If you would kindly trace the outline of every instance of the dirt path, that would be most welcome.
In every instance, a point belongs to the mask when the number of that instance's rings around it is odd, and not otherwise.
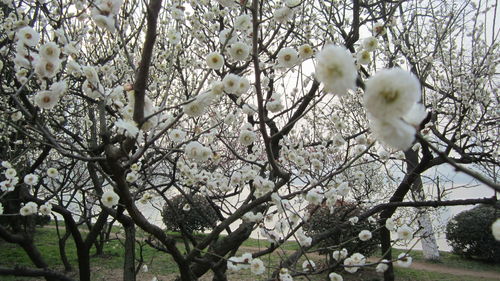
[[[492,271],[479,271],[450,267],[445,266],[440,264],[420,262],[421,261],[413,261],[410,268],[413,269],[434,272],[448,274],[460,276],[465,276],[485,278],[494,279],[500,280],[500,273]]]

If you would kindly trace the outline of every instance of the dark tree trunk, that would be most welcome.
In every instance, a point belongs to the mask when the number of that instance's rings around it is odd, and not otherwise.
[[[67,257],[66,250],[66,244],[67,240],[70,236],[70,232],[66,232],[63,237],[60,238],[58,242],[59,246],[59,250],[60,256],[66,272],[72,271],[73,270],[72,266],[69,261]]]
[[[392,255],[391,234],[390,232],[385,226],[385,220],[388,218],[385,218],[381,221],[384,222],[384,223],[381,227],[380,236],[381,234],[381,251],[384,259],[391,261],[392,259]],[[388,263],[389,268],[384,272],[384,281],[394,281],[395,279],[392,262]]]
[[[90,276],[91,278],[90,260],[90,256],[89,252],[90,248],[83,246],[85,245],[80,245],[78,246],[77,247],[77,252],[79,267],[79,273],[80,281],[91,281]]]
[[[135,266],[135,226],[133,223],[131,224],[124,225],[125,235],[125,250],[124,265],[123,274],[124,274],[123,281],[136,281]]]

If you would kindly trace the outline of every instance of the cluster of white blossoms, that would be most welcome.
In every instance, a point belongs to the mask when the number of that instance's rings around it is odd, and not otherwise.
[[[349,89],[354,89],[356,85],[357,71],[354,59],[349,51],[344,47],[332,45],[327,45],[316,55],[316,64],[315,73],[317,80],[323,83],[325,91],[333,93],[340,96],[345,95]]]
[[[282,281],[293,281],[293,277],[290,274],[287,268],[281,268],[279,274],[279,280]]]
[[[37,52],[33,51],[40,40],[40,36],[31,26],[25,26],[16,31],[16,55],[14,59],[14,65],[16,72],[16,77],[19,82],[25,84],[28,80],[27,76],[33,67],[39,79],[50,79],[56,76],[61,68],[61,49],[56,43],[50,41],[42,45],[38,48]],[[34,101],[37,106],[44,109],[51,109],[56,105],[60,98],[66,91],[67,86],[65,81],[59,81],[51,85],[49,89],[38,92],[34,97]]]
[[[362,254],[358,253],[354,253],[354,254],[344,260],[343,265],[344,263],[344,268],[347,272],[352,273],[354,273],[358,271],[361,266],[365,265],[366,261],[366,259]]]
[[[364,39],[361,43],[360,49],[358,49],[356,57],[357,59],[358,64],[364,65],[368,65],[371,61],[372,59],[371,52],[372,52],[378,49],[379,46],[378,39],[375,37],[379,35],[384,35],[377,32],[375,28],[373,31],[374,36],[371,36]],[[376,26],[378,26],[377,23]]]
[[[35,95],[34,101],[37,106],[43,109],[52,109],[56,105],[67,90],[67,86],[66,81],[63,80],[58,82],[53,83],[48,90],[43,90],[39,92]]]
[[[307,192],[305,198],[305,199],[309,204],[314,206],[317,205],[321,205],[322,202],[324,197],[320,189],[316,188],[317,189],[312,189]]]
[[[92,66],[84,66],[82,67],[81,68],[82,72],[86,79],[83,83],[82,85],[82,89],[85,94],[91,98],[95,99],[99,99],[103,97],[104,93],[104,89],[99,78],[96,68]]]
[[[277,93],[273,93],[270,98],[267,102],[266,105],[266,109],[270,111],[271,112],[275,113],[279,112],[284,109],[284,104],[283,106],[282,98],[281,94]]]
[[[36,203],[34,202],[28,202],[22,207],[21,207],[20,211],[20,215],[23,216],[27,216],[35,214],[38,212],[38,207]]]
[[[252,175],[253,179],[253,185],[255,188],[255,195],[256,197],[260,197],[274,189],[275,185],[273,181],[266,179],[258,175]],[[232,183],[234,180],[232,176],[231,181]],[[242,181],[240,181],[239,185],[241,185]],[[243,176],[241,179],[243,180]],[[234,173],[233,176],[235,175]]]
[[[160,125],[168,124],[168,118],[158,114],[158,109],[149,97],[145,95],[144,104],[144,117],[145,119],[140,128],[137,123],[133,120],[133,115],[135,103],[135,92],[131,90],[127,92],[128,103],[126,106],[120,105],[120,111],[123,117],[124,118],[116,120],[114,124],[118,131],[128,137],[133,138],[142,136],[139,132],[143,131],[147,132],[160,127]],[[97,74],[93,68],[86,68],[87,79],[84,83],[88,82],[92,85],[100,85]],[[112,90],[105,98],[108,100],[116,100],[123,97],[122,93],[124,89],[120,86]],[[166,122],[159,122],[162,120]],[[100,93],[103,93],[101,89]],[[100,98],[96,96],[95,98]]]
[[[221,81],[213,81],[210,86],[210,89],[198,95],[193,99],[189,101],[183,105],[183,112],[189,116],[194,117],[198,117],[203,115],[210,104],[211,104],[219,99],[225,91],[230,94],[234,94],[239,96],[247,92],[250,87],[250,83],[246,78],[233,74],[227,74],[221,83]]]
[[[348,253],[347,249],[343,248],[342,250],[335,250],[332,254],[332,256],[335,260],[339,262],[348,257]]]
[[[229,94],[233,94],[237,96],[240,96],[248,92],[249,88],[250,88],[250,84],[247,78],[239,76],[235,74],[229,73],[223,78],[222,82],[224,91]]]
[[[263,273],[264,273],[265,269],[264,263],[259,259],[257,258],[253,258],[251,253],[244,253],[242,256],[238,257],[234,256],[229,258],[227,261],[227,268],[230,270],[234,271],[238,271],[242,269],[250,269],[253,274],[259,275]]]
[[[364,105],[367,111],[370,122],[370,127],[375,137],[383,144],[399,150],[405,150],[411,147],[415,138],[416,128],[426,116],[425,107],[418,102],[421,96],[420,87],[420,83],[415,75],[399,68],[393,68],[380,71],[366,81],[366,88],[364,96]]]
[[[185,147],[185,154],[187,158],[193,161],[198,162],[204,162],[208,160],[212,155],[212,150],[208,147],[206,147],[200,143],[196,141],[190,141]]]
[[[111,208],[117,205],[119,201],[119,196],[114,191],[110,190],[103,192],[101,199],[102,204],[106,207]]]
[[[284,6],[279,7],[274,11],[273,18],[276,22],[281,23],[285,23],[291,19],[293,18],[294,13],[294,9],[300,6],[301,2],[300,0],[287,0],[283,2]]]
[[[139,200],[139,203],[143,204],[147,204],[149,202],[154,198],[154,194],[149,192],[145,192]]]
[[[134,183],[139,177],[138,171],[141,169],[141,164],[139,163],[135,163],[130,166],[131,171],[128,173],[127,173],[125,178],[128,183]]]
[[[363,47],[359,49],[356,56],[358,64],[364,65],[368,65],[371,61],[372,57],[371,52],[376,50],[378,47],[378,39],[372,36],[371,37],[365,38],[360,46]]]
[[[91,16],[97,26],[105,29],[114,34],[115,28],[115,17],[118,13],[122,4],[122,0],[101,0],[95,2],[91,12]]]
[[[0,191],[6,192],[10,192],[14,190],[15,186],[19,183],[19,179],[17,175],[17,171],[13,168],[12,164],[7,161],[2,161],[1,164],[2,168],[5,168],[4,174],[5,180],[1,182],[0,183]]]
[[[52,42],[47,42],[40,47],[38,51],[38,55],[39,57],[35,65],[35,73],[41,78],[53,78],[57,74],[60,69],[61,65],[61,58],[60,60],[61,51],[59,47],[56,43]]]

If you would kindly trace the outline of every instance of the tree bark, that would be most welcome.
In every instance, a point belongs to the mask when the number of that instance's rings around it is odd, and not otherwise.
[[[424,212],[419,216],[418,221],[419,224],[422,228],[422,232],[421,236],[423,237],[421,241],[422,245],[423,255],[426,260],[431,260],[435,261],[440,260],[440,255],[439,250],[433,229],[432,222],[427,212]]]
[[[125,253],[124,262],[123,275],[124,273],[123,280],[126,281],[136,281],[135,266],[135,226],[133,223],[124,225],[125,235]]]
[[[67,240],[70,236],[70,234],[71,233],[67,232],[59,239],[58,243],[59,245],[59,250],[60,256],[66,272],[72,271],[73,270],[72,266],[69,261],[67,257],[66,250],[66,244]]]
[[[414,209],[419,214],[417,220],[422,230],[421,234],[422,240],[421,239],[423,254],[425,259],[430,260],[439,260],[440,258],[439,249],[435,237],[431,220],[428,213],[424,210]],[[421,176],[418,176],[412,185],[411,190],[413,196],[415,201],[425,201],[425,195]],[[413,168],[417,166],[418,162],[418,152],[412,149],[410,149],[405,153],[406,159],[408,163],[407,172],[410,172]]]

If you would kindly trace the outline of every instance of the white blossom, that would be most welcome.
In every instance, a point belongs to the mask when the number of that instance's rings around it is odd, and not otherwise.
[[[51,109],[55,107],[59,101],[59,95],[55,94],[51,91],[47,91],[46,90],[38,92],[35,96],[34,101],[37,106],[43,109]]]
[[[41,214],[46,216],[51,214],[52,210],[52,204],[51,204],[47,202],[43,206],[42,204],[39,208],[39,211]]]
[[[340,274],[333,272],[328,275],[330,281],[343,281],[343,277]]]
[[[402,226],[397,229],[398,239],[403,240],[411,240],[413,237],[413,229],[406,225],[405,225],[403,226]]]
[[[365,38],[362,43],[363,48],[367,51],[373,51],[377,49],[378,47],[378,39],[372,36],[371,37]]]
[[[119,201],[119,196],[115,192],[110,190],[111,191],[108,191],[104,192],[101,198],[101,201],[103,205],[109,208],[111,208],[117,205]]]
[[[179,143],[183,141],[184,141],[186,134],[185,132],[179,129],[174,129],[170,131],[168,135],[170,139],[174,142]]]
[[[402,267],[404,267],[406,268],[411,266],[412,262],[412,257],[408,255],[405,253],[401,253],[398,257],[397,264]]]
[[[394,231],[396,228],[396,226],[394,220],[392,218],[388,218],[385,223],[385,227],[390,231]]]
[[[224,91],[230,94],[235,94],[238,90],[240,85],[239,84],[240,76],[230,73],[223,78],[222,82],[224,85]]]
[[[16,35],[19,41],[28,46],[32,47],[39,43],[40,37],[39,33],[35,31],[32,27],[28,26],[25,26],[17,31]]]
[[[33,186],[37,184],[38,182],[38,176],[34,174],[26,174],[24,178],[24,183],[28,185]]]
[[[389,267],[388,262],[389,261],[384,259],[380,261],[380,262],[376,267],[376,272],[381,273],[385,272],[388,268]]]
[[[216,52],[211,52],[213,53],[209,53],[206,57],[206,62],[209,68],[216,70],[218,70],[222,68],[224,64],[224,59],[220,53]]]
[[[249,45],[242,42],[237,42],[232,44],[231,43],[231,47],[229,47],[229,54],[234,60],[241,61],[245,61],[248,57],[250,54],[250,47]]]
[[[302,60],[309,58],[314,54],[314,52],[312,48],[309,44],[303,44],[298,48],[299,56]]]
[[[250,263],[250,268],[252,273],[258,275],[263,274],[265,270],[264,264],[261,259],[256,258],[254,260],[253,258],[251,262]]]
[[[278,52],[277,57],[278,65],[282,67],[289,68],[293,67],[298,62],[298,58],[299,54],[298,53],[295,49],[291,48],[283,48]]]
[[[417,78],[411,73],[399,68],[393,68],[380,71],[366,81],[366,90],[364,96],[364,105],[367,111],[375,118],[385,120],[393,120],[404,116],[420,98],[420,84]]]
[[[348,50],[341,46],[327,45],[316,55],[316,76],[318,80],[323,83],[326,91],[339,95],[345,95],[349,89],[354,89],[356,85],[357,71],[352,55]]]
[[[27,216],[35,214],[38,212],[38,207],[36,203],[32,202],[27,202],[20,210],[21,217],[22,216]]]
[[[247,130],[242,130],[240,133],[239,138],[238,138],[240,143],[244,146],[248,146],[253,144],[256,139],[256,135],[253,131]]]
[[[358,238],[362,241],[367,241],[371,239],[372,237],[372,233],[368,230],[363,230],[358,234]]]

